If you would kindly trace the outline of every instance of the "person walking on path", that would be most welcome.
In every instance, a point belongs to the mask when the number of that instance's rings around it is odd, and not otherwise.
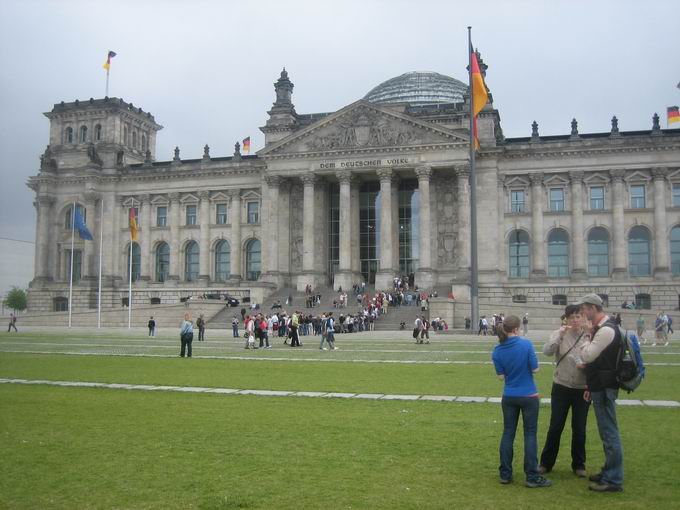
[[[233,316],[232,321],[231,323],[232,327],[233,338],[239,338],[239,333],[238,329],[239,323],[237,316]]]
[[[148,336],[151,337],[155,337],[156,322],[155,321],[153,317],[154,316],[151,316],[149,321],[148,322],[148,328],[149,332]]]
[[[299,323],[299,312],[295,311],[292,316],[290,325],[291,335],[291,342],[290,347],[300,347],[301,345],[299,339],[298,331]]]
[[[499,474],[501,484],[509,484],[513,480],[513,446],[520,413],[522,414],[524,437],[524,469],[526,478],[525,486],[531,488],[540,488],[552,485],[551,481],[541,476],[538,469],[537,448],[537,429],[540,399],[533,376],[539,369],[537,357],[531,340],[519,336],[520,318],[511,315],[507,317],[503,325],[498,331],[499,343],[494,349],[492,357],[497,377],[505,383],[501,402],[503,417],[503,432],[499,450],[500,456]]]
[[[540,460],[539,473],[543,474],[551,471],[556,461],[559,450],[561,437],[570,409],[572,434],[571,449],[571,470],[579,477],[586,477],[586,428],[589,402],[584,399],[584,393],[586,386],[586,378],[580,358],[580,349],[590,337],[578,305],[568,305],[565,310],[567,324],[552,333],[549,340],[543,347],[543,353],[547,356],[554,356],[556,362],[551,393],[551,415],[549,428]]]
[[[192,357],[193,326],[190,313],[185,313],[184,320],[181,326],[180,335],[181,344],[180,357],[185,357],[185,352],[187,357]]]
[[[204,338],[205,332],[205,321],[203,317],[203,314],[200,314],[199,317],[196,322],[196,326],[198,327],[199,331],[198,341],[203,341],[206,339]]]
[[[14,328],[15,332],[19,332],[16,326],[17,318],[17,317],[14,313],[10,313],[10,318],[8,328],[8,334],[11,330],[11,328]]]
[[[645,343],[646,345],[646,339],[644,338],[645,328],[645,321],[642,315],[640,313],[639,317],[636,322],[636,331],[638,338],[644,346]]]
[[[244,320],[245,336],[246,341],[245,345],[245,349],[255,349],[254,326],[254,321],[252,317],[248,315],[246,315]]]
[[[529,327],[529,322],[528,313],[525,313],[522,319],[522,327],[523,335],[526,336],[528,335]]]
[[[585,365],[586,378],[588,391],[586,395],[592,402],[605,455],[605,462],[600,472],[589,477],[591,483],[588,489],[598,492],[619,492],[623,490],[624,473],[623,466],[623,454],[616,414],[616,402],[619,387],[616,376],[617,361],[622,345],[622,339],[620,330],[603,311],[603,301],[597,294],[589,294],[574,304],[581,306],[581,313],[593,324],[592,337],[581,348],[580,356]]]

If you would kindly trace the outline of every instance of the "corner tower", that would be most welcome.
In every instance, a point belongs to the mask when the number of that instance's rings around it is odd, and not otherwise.
[[[292,94],[294,85],[290,80],[287,72],[284,67],[280,76],[274,85],[276,96],[276,100],[268,113],[269,117],[265,126],[260,128],[265,135],[265,146],[284,138],[296,130],[297,122],[297,114],[294,106],[292,102]]]

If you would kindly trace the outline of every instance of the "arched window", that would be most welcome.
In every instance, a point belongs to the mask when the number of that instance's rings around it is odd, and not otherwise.
[[[559,229],[555,229],[549,234],[548,241],[548,276],[554,278],[562,278],[569,277],[569,237],[566,231]]]
[[[197,241],[190,241],[185,248],[185,281],[194,281],[198,279],[199,273],[199,247]]]
[[[101,141],[102,137],[102,126],[99,124],[98,123],[95,127],[95,140],[97,141]]]
[[[589,233],[587,242],[588,256],[588,275],[596,277],[605,277],[609,276],[609,235],[605,228],[595,227]]]
[[[226,240],[222,240],[215,246],[215,279],[218,281],[225,281],[229,279],[230,273],[230,248],[229,244]]]
[[[66,211],[65,215],[64,228],[68,230],[71,230],[73,226],[73,219],[72,215],[73,211],[73,207],[71,204]],[[86,213],[86,209],[81,205],[77,203],[76,209],[80,214],[85,224],[87,222]]]
[[[515,230],[510,234],[509,241],[509,276],[512,278],[528,278],[529,274],[529,236],[524,230]]]
[[[156,275],[156,282],[166,282],[169,273],[170,251],[168,244],[163,242],[157,246],[156,251],[155,259]]]
[[[65,131],[64,142],[65,143],[69,143],[67,144],[73,143],[73,128],[71,127],[67,127]]]
[[[251,239],[246,246],[246,279],[253,282],[259,278],[261,271],[261,245],[260,241],[256,239]]]
[[[680,226],[675,226],[671,231],[670,239],[671,255],[671,267],[673,275],[680,275]]]
[[[85,143],[87,140],[87,127],[85,126],[81,126],[80,131],[80,141],[81,143]]]
[[[142,144],[141,150],[144,152],[146,152],[147,148],[147,139],[145,135],[143,134],[141,138],[141,146]]]
[[[137,149],[137,133],[134,131],[133,130],[132,137],[132,144],[133,148]]]
[[[635,226],[630,231],[628,238],[629,266],[629,272],[631,276],[649,276],[651,273],[651,262],[650,233],[646,228],[641,226]]]
[[[130,247],[128,243],[127,250],[127,273],[128,279],[130,276],[130,270],[131,268],[132,281],[139,281],[141,274],[140,275],[141,267],[141,250],[139,244],[135,243],[132,243],[132,263],[130,266]]]

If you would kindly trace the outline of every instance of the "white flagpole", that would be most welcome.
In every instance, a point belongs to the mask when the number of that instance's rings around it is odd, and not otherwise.
[[[108,97],[109,91],[109,74],[110,70],[108,69],[107,68],[106,79],[106,84],[105,97]]]
[[[98,328],[101,328],[101,308],[102,286],[102,262],[103,240],[103,217],[104,203],[103,198],[100,201],[100,221],[99,225],[100,233],[99,258],[99,266],[98,289]]]
[[[132,245],[133,241],[132,236],[132,231],[130,227],[130,217],[128,211],[128,226],[130,229],[130,238],[129,261],[129,284],[128,307],[128,329],[132,328],[131,327],[131,322],[132,300]],[[134,210],[134,199],[132,202],[132,207]],[[135,220],[136,222],[136,215]]]
[[[71,244],[70,265],[69,288],[69,297],[68,308],[69,312],[68,321],[68,327],[71,328],[72,324],[72,291],[73,281],[74,259],[74,238],[75,224],[76,202],[74,201],[72,208],[72,229]]]

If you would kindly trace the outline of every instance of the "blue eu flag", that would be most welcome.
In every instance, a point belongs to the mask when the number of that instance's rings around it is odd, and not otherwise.
[[[86,225],[81,214],[79,209],[76,206],[75,210],[74,223],[74,227],[78,232],[81,239],[86,240],[92,240],[93,238]]]

